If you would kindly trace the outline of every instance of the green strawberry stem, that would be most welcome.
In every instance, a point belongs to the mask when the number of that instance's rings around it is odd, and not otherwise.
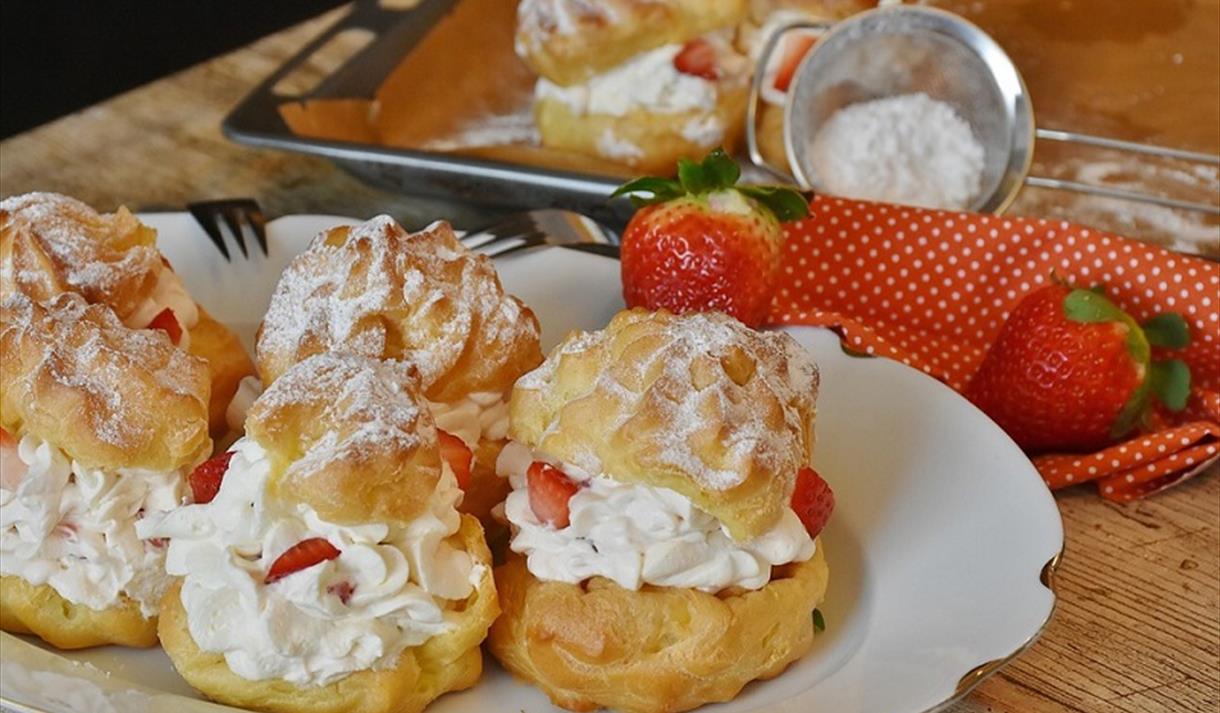
[[[637,208],[666,202],[684,196],[701,196],[723,190],[734,190],[767,208],[781,223],[809,216],[808,199],[799,192],[789,187],[779,186],[749,186],[737,185],[740,175],[740,167],[720,147],[707,154],[701,163],[679,158],[676,180],[658,177],[641,177],[625,183],[611,194],[611,198],[628,195]]]
[[[1113,438],[1122,437],[1134,429],[1146,415],[1154,398],[1173,413],[1184,409],[1189,398],[1191,379],[1189,367],[1179,359],[1152,361],[1151,354],[1153,346],[1169,349],[1182,349],[1190,344],[1189,326],[1179,313],[1167,313],[1155,316],[1141,325],[1106,296],[1104,286],[1096,286],[1091,289],[1073,289],[1064,299],[1064,314],[1070,320],[1083,323],[1121,322],[1128,327],[1126,341],[1129,355],[1143,370],[1145,378],[1121,410],[1111,430]]]

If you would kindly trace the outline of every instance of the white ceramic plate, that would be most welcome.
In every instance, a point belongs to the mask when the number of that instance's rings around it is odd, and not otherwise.
[[[916,713],[944,707],[1026,648],[1043,629],[1055,605],[1050,579],[1064,539],[1056,505],[1028,460],[1000,429],[948,387],[894,361],[849,357],[829,331],[800,328],[790,331],[815,356],[822,373],[815,465],[835,489],[837,509],[823,536],[831,569],[829,594],[822,607],[827,625],[810,654],[775,680],[748,686],[734,702],[700,709],[709,713],[756,711]],[[13,710],[141,713],[233,710],[201,701],[174,672],[162,651],[107,648],[61,654],[27,639],[3,634],[0,694]],[[344,219],[295,215],[268,224],[271,257],[226,263],[185,213],[143,216],[160,231],[161,246],[200,303],[241,333],[248,346],[282,267],[314,234]],[[569,329],[599,329],[620,306],[617,261],[555,248],[509,257],[498,264],[505,286],[532,306],[543,324],[544,348],[555,344]],[[482,681],[470,691],[444,696],[428,709],[433,713],[554,712],[542,693],[513,680],[490,659]]]

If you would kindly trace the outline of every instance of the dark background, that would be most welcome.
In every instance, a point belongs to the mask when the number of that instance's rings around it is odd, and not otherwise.
[[[3,0],[0,4],[0,138],[7,137],[201,61],[236,48],[341,4],[343,0],[172,0],[128,2],[84,0]]]

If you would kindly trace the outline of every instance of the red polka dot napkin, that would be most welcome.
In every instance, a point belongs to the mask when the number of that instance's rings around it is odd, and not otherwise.
[[[1032,460],[1051,489],[1094,481],[1104,498],[1121,501],[1142,497],[1180,483],[1201,472],[1220,457],[1220,265],[1065,222],[958,213],[817,197],[809,219],[788,224],[784,264],[771,314],[774,323],[832,327],[850,350],[897,359],[962,390],[1012,309],[1025,294],[1049,282],[1052,273],[1077,285],[1106,284],[1109,296],[1140,321],[1160,312],[1179,312],[1191,326],[1191,347],[1175,354],[1192,367],[1192,394],[1188,408],[1180,414],[1158,413],[1158,428],[1096,453],[1038,455]]]

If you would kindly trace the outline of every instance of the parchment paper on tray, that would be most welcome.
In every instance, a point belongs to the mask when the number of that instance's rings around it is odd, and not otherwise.
[[[451,13],[438,22],[378,88],[374,99],[321,99],[285,102],[278,110],[293,133],[312,138],[363,143],[477,157],[544,168],[613,176],[630,176],[630,168],[578,154],[540,147],[531,109],[535,76],[513,52],[516,3],[509,0],[461,0]]]

